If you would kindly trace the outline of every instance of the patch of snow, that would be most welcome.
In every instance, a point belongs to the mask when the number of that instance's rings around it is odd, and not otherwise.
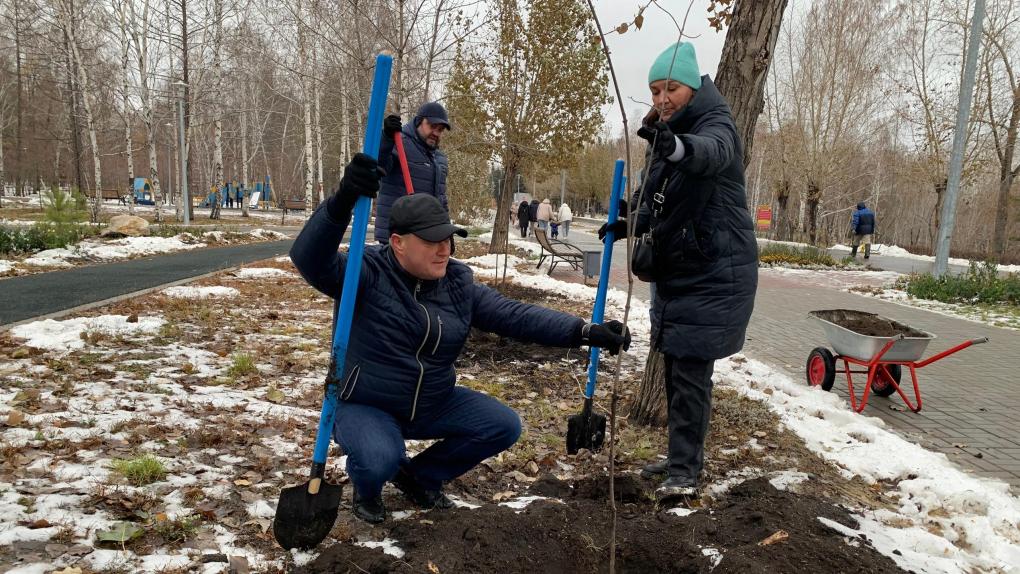
[[[122,335],[143,335],[156,333],[165,322],[161,317],[139,317],[137,322],[127,322],[128,317],[121,315],[103,315],[95,317],[74,318],[60,321],[49,319],[28,323],[14,327],[10,332],[12,336],[25,340],[27,345],[36,348],[67,352],[71,350],[84,348],[85,342],[81,337],[83,333],[100,333],[113,336]]]
[[[721,562],[723,558],[722,553],[717,549],[710,547],[702,548],[702,555],[710,559],[710,569],[713,569],[718,566]]]
[[[512,234],[509,240],[509,244],[534,255],[539,255],[542,251],[541,246],[536,242],[529,241],[522,238],[515,238]],[[492,232],[488,232],[478,236],[478,241],[489,243],[492,239]]]
[[[397,558],[402,558],[405,553],[402,549],[398,547],[396,541],[388,538],[381,541],[361,541],[353,543],[357,546],[369,548],[381,548],[384,553],[391,555]]]
[[[934,262],[936,257],[932,256],[912,253],[905,249],[895,245],[873,244],[872,249],[872,253],[876,255],[886,256],[910,259],[930,262]],[[999,272],[1012,273],[1020,272],[1020,265],[1001,264],[997,266]],[[951,257],[948,260],[948,264],[963,267],[969,267],[971,260]],[[852,247],[842,244],[836,244],[830,248],[834,250],[851,251]]]
[[[472,509],[476,509],[481,507],[480,505],[469,503],[460,499],[456,496],[450,495],[449,497],[456,507],[463,508]]]
[[[234,297],[239,295],[239,291],[235,288],[223,286],[181,286],[168,287],[160,292],[165,295],[173,298],[203,299],[213,297]]]
[[[252,268],[243,268],[234,272],[235,276],[240,279],[268,278],[271,277],[296,277],[296,274],[275,268],[262,268],[254,267]]]
[[[676,507],[670,509],[666,511],[666,514],[670,514],[675,515],[681,517],[685,517],[695,513],[697,510],[692,508],[682,507]]]
[[[6,571],[6,574],[45,574],[54,570],[55,570],[55,566],[50,563],[32,563],[18,566]]]
[[[0,260],[0,274],[10,272],[14,267],[14,262],[7,260]]]
[[[510,501],[500,503],[500,506],[505,506],[517,510],[521,510],[525,508],[533,502],[547,499],[547,497],[541,496],[526,496],[524,497],[519,497]]]
[[[966,475],[943,454],[931,452],[887,430],[882,420],[852,412],[840,396],[796,382],[766,364],[739,356],[715,362],[719,384],[766,404],[778,414],[783,424],[798,434],[812,451],[841,467],[846,477],[859,476],[868,482],[887,481],[893,484],[887,494],[899,501],[896,512],[875,511],[856,518],[867,528],[866,521],[877,522],[873,530],[892,540],[900,540],[905,532],[915,532],[914,552],[925,556],[914,556],[911,568],[917,571],[917,563],[945,564],[948,555],[952,568],[933,567],[923,572],[1008,571],[1009,567],[1020,563],[1020,500],[1010,494],[1007,483]],[[887,546],[882,552],[898,560],[891,550],[902,546]],[[888,524],[900,525],[905,522],[910,528],[890,528]],[[939,529],[943,535],[931,534],[932,527]]]
[[[947,303],[939,301],[915,298],[904,291],[892,288],[887,288],[879,291],[861,291],[848,289],[849,292],[859,295],[876,298],[909,307],[919,308],[943,315],[1001,328],[1020,330],[1020,315],[994,311],[994,307],[983,307],[961,304]]]
[[[260,499],[247,506],[247,511],[251,516],[259,518],[274,518],[276,514],[275,508],[264,499]]]
[[[287,238],[287,235],[273,230],[269,230],[261,228],[257,228],[249,232],[252,237],[263,239],[271,239],[275,240]]]
[[[769,481],[772,486],[778,490],[791,490],[796,491],[796,488],[793,488],[809,479],[810,475],[806,473],[793,470],[771,472]]]
[[[115,260],[144,255],[149,255],[195,249],[205,247],[204,243],[186,243],[177,236],[172,238],[156,237],[127,237],[110,241],[86,240],[74,245],[71,249],[61,248],[42,251],[31,257],[26,259],[24,263],[39,266],[54,266],[63,267],[71,265],[73,261],[90,260]]]
[[[794,277],[808,283],[824,287],[830,287],[838,289],[845,289],[852,286],[865,285],[875,287],[880,287],[894,283],[902,274],[889,271],[823,270],[798,269],[783,267],[770,267],[759,269],[759,273],[764,274]]]
[[[160,572],[170,570],[183,568],[187,566],[191,563],[191,557],[186,555],[156,554],[151,554],[140,557],[140,566],[142,571],[149,572]]]

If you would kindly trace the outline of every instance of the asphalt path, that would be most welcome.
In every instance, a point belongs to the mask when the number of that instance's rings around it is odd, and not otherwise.
[[[293,243],[293,239],[197,250],[161,255],[140,259],[74,268],[0,280],[0,327],[111,299],[247,263],[286,254]]]

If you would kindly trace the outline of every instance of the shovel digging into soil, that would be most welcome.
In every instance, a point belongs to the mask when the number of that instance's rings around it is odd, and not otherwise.
[[[332,351],[331,371],[327,377],[326,391],[319,421],[309,482],[282,490],[273,524],[273,535],[282,548],[289,550],[293,548],[307,549],[317,546],[331,531],[337,517],[343,486],[326,483],[324,479],[325,466],[338,398],[338,382],[342,376],[348,345],[371,207],[371,198],[361,196],[355,204],[350,243],[339,308],[336,314]],[[374,158],[378,156],[383,117],[392,65],[392,57],[384,53],[377,56],[375,74],[368,115],[363,151]]]
[[[600,450],[604,442],[606,430],[606,416],[593,413],[593,398],[595,389],[600,352],[599,347],[591,347],[588,374],[588,382],[585,389],[583,406],[581,413],[568,417],[568,427],[566,439],[568,454],[575,454],[581,449],[596,451]],[[614,232],[609,230],[618,219],[618,207],[624,186],[623,168],[625,163],[619,159],[615,166],[613,184],[609,206],[608,222],[601,264],[601,269],[593,313],[592,323],[602,324],[604,317],[605,301],[610,277]]]

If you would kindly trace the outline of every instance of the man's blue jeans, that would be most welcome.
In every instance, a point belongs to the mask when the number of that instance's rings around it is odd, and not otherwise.
[[[401,467],[415,478],[424,489],[439,490],[444,482],[462,475],[483,460],[507,449],[516,442],[521,432],[521,420],[512,409],[489,396],[457,385],[446,403],[432,412],[418,414],[416,421],[404,422],[375,407],[342,401],[338,404],[333,435],[347,456],[346,469],[358,495],[364,498],[379,497],[385,483],[393,478]],[[442,439],[411,459],[407,459],[404,442],[408,439]]]

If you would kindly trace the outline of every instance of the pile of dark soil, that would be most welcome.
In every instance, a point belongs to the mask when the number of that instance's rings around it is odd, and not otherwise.
[[[861,335],[876,337],[891,337],[901,334],[910,337],[929,338],[928,334],[903,324],[872,313],[854,310],[837,309],[836,310],[815,311],[811,313],[817,317],[841,326]]]
[[[902,572],[892,560],[876,552],[865,539],[856,539],[853,544],[818,520],[822,516],[855,529],[857,524],[847,511],[815,496],[776,490],[765,478],[739,484],[713,506],[682,517],[656,507],[648,495],[654,485],[630,475],[620,475],[616,485],[618,515],[616,562],[617,572],[734,573],[831,572],[868,574]],[[489,503],[473,510],[461,508],[418,514],[404,520],[387,522],[370,533],[377,539],[390,538],[406,553],[399,559],[377,550],[340,542],[326,549],[316,560],[298,571],[313,573],[326,572],[378,573],[391,572],[497,572],[501,574],[547,572],[608,572],[612,517],[607,502],[608,482],[603,478],[568,484],[546,476],[532,486],[531,493],[551,498],[534,502],[522,511]],[[789,536],[769,545],[760,543],[781,530]]]

